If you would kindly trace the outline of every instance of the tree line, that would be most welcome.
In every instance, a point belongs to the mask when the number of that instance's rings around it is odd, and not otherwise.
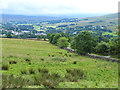
[[[92,36],[92,34],[87,31],[83,31],[79,33],[79,34],[75,36],[71,36],[68,34],[62,33],[52,34],[54,33],[48,34],[47,33],[47,38],[48,38],[50,43],[58,46],[61,48],[70,47],[70,48],[75,50],[78,54],[83,55],[87,55],[85,54],[92,53],[102,55],[108,55],[113,57],[120,58],[120,52],[119,47],[120,49],[120,42],[119,44],[120,39],[119,37],[115,37],[110,39],[109,40],[102,36],[103,35],[99,36]]]

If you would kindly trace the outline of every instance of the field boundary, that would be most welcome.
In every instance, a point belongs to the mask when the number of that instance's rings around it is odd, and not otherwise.
[[[114,59],[115,58],[111,58],[108,56],[102,56],[90,54],[88,54],[84,55],[92,58],[101,59],[109,61],[116,62],[120,63],[120,60]],[[68,46],[67,48],[62,48],[72,53],[76,53],[72,48],[71,50]]]

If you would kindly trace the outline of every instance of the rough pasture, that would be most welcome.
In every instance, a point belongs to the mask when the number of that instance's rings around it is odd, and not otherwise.
[[[2,54],[2,63],[3,83],[3,87],[11,86],[19,88],[23,87],[36,88],[117,88],[118,86],[118,65],[115,61],[114,63],[105,61],[100,59],[96,59],[83,56],[80,56],[74,53],[71,53],[65,50],[61,49],[60,49],[56,46],[53,45],[46,41],[29,40],[15,39],[2,39],[2,49],[3,47]],[[8,80],[8,82],[11,82],[9,84],[4,81],[4,80]],[[9,81],[7,78],[12,78]]]

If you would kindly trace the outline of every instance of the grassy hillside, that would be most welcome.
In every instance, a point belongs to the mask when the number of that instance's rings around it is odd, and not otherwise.
[[[78,24],[83,25],[89,24],[88,25],[90,24],[91,25],[104,25],[108,27],[109,29],[113,29],[113,31],[117,28],[118,22],[118,13],[114,13],[116,14],[103,15],[105,16],[92,17],[81,19],[80,20],[82,21],[78,22]]]
[[[29,83],[22,85],[25,87],[31,87],[42,88],[46,87],[53,88],[51,87],[66,88],[109,88],[117,88],[118,86],[118,65],[116,62],[114,63],[98,59],[93,59],[88,57],[80,56],[76,54],[71,53],[61,49],[53,45],[46,41],[41,41],[13,39],[2,39],[2,47],[3,49],[2,54],[3,52],[2,60],[3,64],[2,69],[2,73],[6,75],[10,75],[16,77],[20,77],[20,79],[10,80],[9,78],[8,81],[11,83],[16,83],[21,81],[22,79],[29,80]],[[10,85],[4,81],[4,80],[8,80],[7,79],[7,77],[3,77],[3,85]],[[21,82],[25,84],[25,81]],[[5,68],[8,67],[7,69]]]

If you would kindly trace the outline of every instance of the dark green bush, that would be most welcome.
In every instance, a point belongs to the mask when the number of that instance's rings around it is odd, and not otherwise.
[[[95,49],[96,51],[96,53],[104,55],[107,55],[108,53],[109,47],[107,43],[103,42],[102,42],[98,44]]]

